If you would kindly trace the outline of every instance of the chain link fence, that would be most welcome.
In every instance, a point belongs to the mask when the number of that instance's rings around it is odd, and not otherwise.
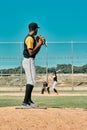
[[[40,66],[41,68],[42,66],[45,71],[45,73],[42,72],[42,70],[37,73],[36,80],[36,88],[38,91],[40,87],[41,89],[42,83],[44,80],[48,81],[50,86],[51,86],[52,82],[52,80],[50,80],[50,71],[48,71],[54,69],[59,72],[57,73],[58,79],[58,86],[60,90],[87,90],[87,74],[86,72],[87,68],[86,63],[87,65],[87,41],[65,41],[63,42],[47,42],[47,47],[45,46],[42,47],[40,51],[36,57],[35,62],[37,67],[38,66],[40,70]],[[24,87],[26,83],[25,76],[25,75],[23,72],[22,64],[23,56],[22,51],[23,53],[23,42],[0,42],[0,91],[18,91],[23,90]],[[69,65],[71,65],[71,70],[72,71],[68,72],[67,68],[68,70]],[[64,69],[64,65],[67,66],[65,70]],[[63,66],[62,68],[58,68],[59,66]],[[79,68],[79,72],[78,74],[78,70]],[[57,70],[60,69],[60,71]],[[75,68],[76,70],[73,69]],[[83,70],[82,68],[83,66]]]

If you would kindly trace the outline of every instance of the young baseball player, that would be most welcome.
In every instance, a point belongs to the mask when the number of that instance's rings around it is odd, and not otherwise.
[[[32,23],[34,22],[30,23],[28,27],[29,27],[29,34],[25,37],[24,42],[24,49],[23,53],[24,57],[23,62],[23,67],[25,71],[26,78],[27,84],[26,82],[26,87],[24,100],[22,106],[22,107],[27,108],[36,107],[36,104],[32,101],[31,96],[36,80],[35,77],[36,77],[35,66],[35,58],[37,54],[40,50],[41,46],[45,43],[45,41],[44,37],[40,36],[37,37],[39,38],[35,38],[36,33],[37,35],[38,29],[39,28],[37,24],[38,23]]]
[[[58,94],[58,92],[56,88],[57,82],[57,75],[55,70],[52,74],[53,79],[53,83],[52,87],[54,91],[54,92]]]
[[[50,94],[50,87],[49,87],[47,82],[45,80],[43,83],[42,91],[41,89],[41,94],[45,94],[44,93],[47,89],[48,94]]]

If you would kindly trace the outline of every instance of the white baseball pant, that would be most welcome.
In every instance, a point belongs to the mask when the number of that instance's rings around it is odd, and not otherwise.
[[[35,85],[36,81],[36,75],[35,66],[35,62],[33,58],[24,58],[22,64],[25,71],[26,78],[27,84]]]
[[[58,82],[54,81],[52,87],[54,89],[56,87],[57,83]]]

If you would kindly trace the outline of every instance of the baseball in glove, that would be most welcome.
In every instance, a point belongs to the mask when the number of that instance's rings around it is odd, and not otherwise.
[[[46,44],[46,41],[44,37],[40,35],[41,36],[37,36],[36,39],[37,42],[40,40],[38,39],[42,40],[44,46],[45,44],[46,46],[45,42]]]

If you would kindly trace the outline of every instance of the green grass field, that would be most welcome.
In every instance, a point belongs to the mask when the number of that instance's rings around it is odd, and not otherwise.
[[[53,97],[49,96],[33,96],[33,101],[40,105],[40,106],[55,107],[72,108],[87,108],[87,96],[51,96]],[[0,96],[0,107],[16,106],[20,106],[22,104],[23,98],[22,96],[18,97],[19,96]]]

